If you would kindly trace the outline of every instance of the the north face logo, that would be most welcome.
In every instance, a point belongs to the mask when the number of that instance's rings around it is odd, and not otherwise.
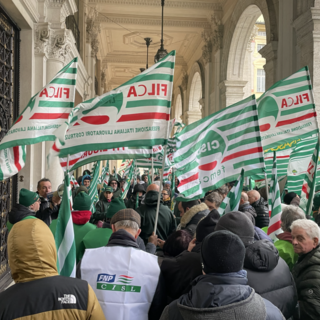
[[[75,296],[71,294],[64,294],[64,297],[57,298],[59,299],[57,300],[61,302],[61,304],[76,304],[77,301]]]

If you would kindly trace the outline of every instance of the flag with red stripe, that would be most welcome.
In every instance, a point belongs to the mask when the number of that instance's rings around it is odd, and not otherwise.
[[[316,182],[316,175],[319,157],[319,138],[316,145],[316,146],[312,155],[311,160],[307,169],[307,171],[304,177],[302,188],[300,206],[303,210],[304,209],[307,215],[310,215],[312,208]]]
[[[258,117],[255,96],[251,96],[243,101],[221,110],[185,127],[180,133],[176,135],[177,140],[176,145],[176,151],[173,156],[176,175],[180,182],[178,189],[181,193],[180,200],[195,199],[202,197],[207,191],[218,188],[222,185],[226,183],[237,179],[243,168],[246,176],[251,176],[265,172],[265,168],[258,121]]]
[[[74,106],[74,101],[76,84],[77,70],[77,58],[74,58],[70,63],[63,67],[51,81],[39,92],[31,98],[27,106],[18,117],[11,128],[2,140],[0,144],[0,150],[17,146],[23,146],[45,141],[55,141],[54,131],[68,118],[70,112]]]
[[[15,147],[3,149],[4,150],[0,150],[0,181],[7,179],[16,174],[24,167],[26,159],[26,146],[15,146]]]
[[[86,151],[110,149],[122,147],[144,147],[167,144],[168,122],[170,118],[173,78],[175,62],[175,50],[148,69],[119,87],[103,95],[81,103],[73,109],[65,123],[55,132],[57,138],[54,146],[51,150],[51,156],[59,155],[61,157]]]
[[[259,122],[261,133],[262,143],[264,151],[279,151],[292,147],[292,142],[298,139],[304,138],[318,133],[318,130],[314,100],[308,67],[304,67],[289,77],[276,83],[259,98],[257,102],[258,106]]]
[[[269,215],[270,219],[268,229],[268,234],[274,242],[277,238],[276,235],[283,232],[281,228],[281,215],[282,211],[281,204],[281,198],[279,186],[277,178],[277,162],[276,153],[274,152],[273,162],[272,177],[270,184],[270,188],[268,200],[269,210]]]

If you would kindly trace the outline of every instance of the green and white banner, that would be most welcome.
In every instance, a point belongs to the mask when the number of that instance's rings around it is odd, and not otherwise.
[[[135,165],[135,160],[132,160],[127,167],[128,171],[127,177],[124,186],[122,188],[121,198],[124,199],[125,199],[128,191],[131,185],[131,181],[133,177],[134,173]]]
[[[95,165],[93,170],[92,177],[90,185],[89,194],[91,201],[91,207],[90,209],[92,213],[95,213],[96,210],[95,205],[99,199],[98,191],[97,187],[99,179],[100,169],[100,161],[97,161]]]
[[[4,150],[0,150],[0,181],[4,180],[11,177],[16,174],[24,167],[26,159],[26,146],[15,146],[15,147],[3,149]]]
[[[77,70],[77,58],[74,58],[71,62],[61,69],[53,79],[38,93],[31,98],[28,104],[16,120],[12,127],[1,141],[0,146],[0,150],[17,146],[21,146],[33,144],[44,141],[55,141],[54,131],[58,129],[68,118],[70,112],[74,106],[74,101],[76,84]]]
[[[241,194],[243,188],[244,180],[244,170],[242,169],[237,181],[231,189],[223,201],[218,209],[218,211],[220,215],[221,216],[227,213],[235,211],[239,211],[238,210],[240,204]]]
[[[306,214],[310,215],[312,208],[316,182],[316,176],[318,164],[319,156],[319,140],[318,140],[315,148],[310,162],[305,175],[302,187],[301,199],[300,203],[300,207],[305,210]]]
[[[272,178],[270,182],[270,188],[268,200],[269,212],[270,219],[267,233],[271,238],[274,242],[277,238],[276,235],[282,233],[283,231],[281,228],[281,215],[282,211],[281,204],[281,199],[279,186],[277,178],[277,163],[276,152],[274,152],[273,165],[273,171]]]
[[[318,133],[318,128],[317,124],[315,107],[308,67],[305,67],[300,70],[289,77],[276,83],[259,98],[257,104],[258,104],[259,122],[263,148],[265,152],[272,151],[279,151],[292,147],[292,141],[310,136]]]
[[[219,111],[185,127],[177,136],[177,150],[174,155],[174,164],[176,175],[180,182],[178,188],[181,193],[179,200],[188,200],[201,198],[207,191],[218,188],[222,185],[226,183],[237,179],[243,168],[246,176],[250,176],[263,173],[265,168],[258,121],[258,117],[255,96],[251,96],[245,100]]]
[[[173,51],[150,68],[116,89],[103,95],[81,103],[73,109],[65,123],[55,132],[57,138],[51,151],[51,156],[58,156],[63,157],[85,151],[101,150],[126,147],[150,147],[156,145],[167,145],[172,93],[174,68],[175,64],[175,51]]]
[[[72,206],[72,193],[71,189],[70,182],[69,172],[66,172],[64,182],[64,191],[62,200],[59,212],[55,234],[55,241],[57,252],[57,260],[58,270],[60,275],[68,277],[76,277],[76,248],[75,243],[73,223],[71,214]]]

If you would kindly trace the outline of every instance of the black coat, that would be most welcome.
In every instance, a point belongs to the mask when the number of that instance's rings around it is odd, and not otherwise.
[[[60,205],[50,208],[50,204],[48,200],[45,199],[40,197],[41,201],[40,207],[38,211],[36,213],[36,217],[44,222],[45,222],[49,227],[52,221],[52,220],[57,219],[60,206]]]
[[[191,287],[191,282],[198,276],[202,274],[201,259],[201,254],[194,252],[183,251],[179,256],[168,258],[163,259],[161,266],[161,271],[165,279],[167,295],[172,299],[177,299],[183,294],[187,292]]]
[[[255,209],[257,216],[255,217],[256,225],[257,227],[261,228],[265,227],[269,225],[269,211],[265,201],[262,196],[260,199],[252,203],[251,206]]]
[[[35,212],[32,211],[28,208],[18,203],[14,205],[12,209],[9,213],[9,222],[12,224],[14,224],[20,221],[28,216],[35,216]]]
[[[278,309],[268,301],[261,299],[247,283],[244,271],[238,272],[222,276],[218,274],[210,274],[199,276],[193,281],[191,290],[167,306],[162,315],[160,320],[177,320],[196,319],[200,320],[213,319],[222,319],[269,320],[282,320],[282,316]]]
[[[248,246],[246,249],[244,268],[247,270],[248,284],[255,289],[256,292],[279,308],[287,320],[293,315],[295,307],[297,303],[297,296],[294,282],[288,266],[284,260],[280,258],[277,250],[271,242],[267,240],[260,240]]]

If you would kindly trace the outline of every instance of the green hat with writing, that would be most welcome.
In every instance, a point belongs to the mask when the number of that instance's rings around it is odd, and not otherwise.
[[[114,189],[110,186],[108,186],[104,188],[103,191],[104,192],[108,192],[113,193],[114,191]]]
[[[107,208],[106,218],[111,218],[119,211],[123,209],[126,209],[126,207],[124,203],[124,200],[119,197],[116,198],[111,200],[108,210]]]
[[[39,194],[35,192],[23,188],[20,190],[19,197],[19,204],[24,205],[22,206],[28,207],[36,202],[39,198]]]

